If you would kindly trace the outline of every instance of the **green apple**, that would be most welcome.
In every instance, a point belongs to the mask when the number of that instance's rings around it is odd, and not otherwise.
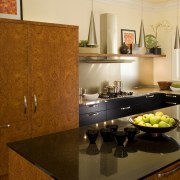
[[[167,115],[163,115],[162,117],[161,115],[161,121],[163,121],[167,123],[169,123],[170,119],[171,118]]]
[[[149,114],[144,114],[142,118],[142,119],[145,123],[149,123],[150,121],[150,119]]]
[[[154,127],[158,128],[160,126],[157,124],[153,124],[152,127]]]
[[[149,117],[155,116],[153,113],[151,113],[150,112]]]
[[[154,114],[157,116],[163,116],[164,115],[163,112],[159,111],[158,111]]]
[[[137,124],[141,121],[142,121],[142,116],[139,116],[134,119],[134,123]]]
[[[140,121],[138,124],[138,125],[142,126],[146,126],[145,125],[144,121]]]
[[[149,123],[145,123],[145,126],[147,127],[151,127],[153,126]]]
[[[173,118],[169,118],[169,122],[170,126],[173,126],[176,122]]]
[[[143,116],[138,116],[137,119],[142,120]]]
[[[150,122],[153,126],[153,124],[158,124],[160,120],[160,116],[154,116],[150,117]]]
[[[169,127],[171,126],[167,123],[163,121],[160,121],[159,123],[159,127]]]

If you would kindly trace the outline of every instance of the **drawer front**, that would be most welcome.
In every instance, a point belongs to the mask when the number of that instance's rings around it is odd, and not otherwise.
[[[142,96],[138,97],[132,97],[124,98],[120,99],[122,98],[116,99],[108,100],[106,104],[107,104],[107,109],[112,109],[122,107],[133,105],[137,104],[144,101],[144,97]]]
[[[166,94],[165,97],[165,101],[164,102],[168,104],[173,105],[180,104],[180,95],[172,94]]]
[[[79,118],[80,118],[79,121],[79,125],[80,127],[83,126],[92,124],[100,122],[106,121],[106,111],[100,111],[98,112],[91,113],[80,115]]]
[[[144,97],[146,102],[150,102],[153,101],[151,102],[157,101],[155,102],[160,101],[161,101],[161,95],[159,94],[151,94],[149,95],[145,95]]]
[[[132,115],[133,111],[132,110],[133,106],[125,106],[123,107],[112,109],[107,110],[107,114],[106,117],[107,115],[107,120],[110,120],[123,117],[127,116]]]
[[[148,102],[143,104],[142,105],[142,112],[145,112],[155,110],[161,108],[162,108],[162,103],[160,102]]]
[[[102,102],[96,104],[90,105],[80,105],[79,109],[79,113],[81,114],[85,114],[89,113],[94,112],[105,110],[106,110],[106,104],[103,100]]]

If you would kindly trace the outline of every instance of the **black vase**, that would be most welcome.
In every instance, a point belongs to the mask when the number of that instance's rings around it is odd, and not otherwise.
[[[155,47],[150,49],[150,53],[156,54],[157,55],[161,55],[161,48]]]
[[[120,53],[123,54],[128,54],[129,50],[128,45],[127,47],[125,43],[123,43],[123,44],[120,48]]]
[[[161,55],[161,48],[154,48],[154,54],[159,55]]]

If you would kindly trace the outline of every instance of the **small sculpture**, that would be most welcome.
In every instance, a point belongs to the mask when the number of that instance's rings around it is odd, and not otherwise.
[[[120,53],[123,54],[128,54],[129,52],[129,48],[130,47],[126,46],[125,41],[122,46],[120,48]]]

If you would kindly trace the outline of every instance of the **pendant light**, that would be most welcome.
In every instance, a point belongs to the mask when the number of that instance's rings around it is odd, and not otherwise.
[[[97,44],[97,42],[96,33],[94,20],[93,9],[93,0],[92,1],[92,8],[91,12],[90,23],[88,37],[88,43],[86,43],[90,46],[98,45]]]
[[[179,34],[178,21],[178,0],[177,1],[177,24],[176,29],[175,40],[174,49],[180,49],[180,38]]]
[[[142,4],[141,11],[141,24],[140,29],[139,42],[139,47],[141,48],[145,48],[146,47],[145,36],[144,28],[143,21],[143,0],[142,1],[141,6]]]

